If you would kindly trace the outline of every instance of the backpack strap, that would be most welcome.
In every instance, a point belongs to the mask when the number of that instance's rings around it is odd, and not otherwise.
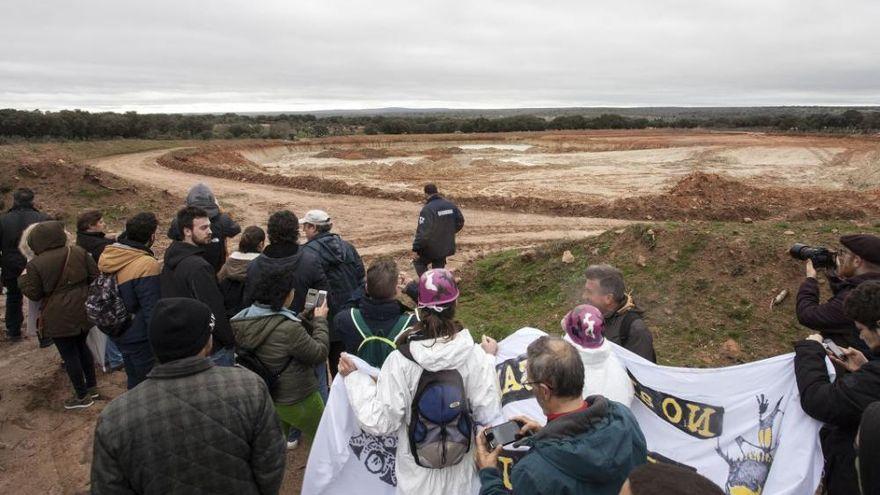
[[[397,350],[407,359],[418,365],[413,356],[410,348],[410,344],[406,343],[397,347]]]
[[[387,336],[381,336],[375,335],[366,323],[359,309],[353,308],[350,310],[353,323],[363,339],[358,348],[357,352],[360,352],[364,345],[371,341],[379,341],[389,346],[393,349],[398,349],[395,340],[398,335],[408,327],[413,317],[411,314],[404,314],[400,316],[394,326],[389,331]]]
[[[625,348],[631,333],[631,327],[633,322],[641,316],[633,310],[628,310],[622,317],[620,329],[620,345]]]
[[[366,323],[361,312],[358,308],[351,308],[350,313],[353,323],[355,327],[363,339],[374,336],[373,332]]]

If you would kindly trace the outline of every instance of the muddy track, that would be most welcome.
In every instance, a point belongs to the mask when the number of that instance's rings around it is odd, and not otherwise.
[[[264,225],[270,213],[280,208],[288,208],[300,215],[309,209],[318,208],[328,211],[334,218],[335,230],[349,240],[366,256],[403,254],[408,251],[421,205],[417,202],[305,191],[283,186],[239,181],[183,171],[160,166],[156,160],[172,150],[162,150],[109,157],[88,162],[91,166],[123,177],[129,181],[146,184],[166,190],[175,195],[185,196],[189,187],[198,182],[209,183],[224,208],[230,209],[243,225],[255,224]],[[553,240],[582,238],[598,234],[605,230],[622,226],[626,221],[601,218],[569,216],[563,217],[476,208],[465,208],[466,226],[458,238],[461,248],[452,261],[453,266],[481,253],[513,246],[520,247]]]

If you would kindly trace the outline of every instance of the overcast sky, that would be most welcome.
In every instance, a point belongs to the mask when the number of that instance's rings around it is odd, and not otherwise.
[[[595,106],[880,105],[880,2],[873,0],[838,2],[805,0],[573,1],[292,1],[140,1],[0,0],[0,108],[55,110],[65,108],[150,112],[266,111],[375,108],[388,106],[471,108]]]

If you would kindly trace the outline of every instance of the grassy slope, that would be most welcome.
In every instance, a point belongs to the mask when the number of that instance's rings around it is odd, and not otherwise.
[[[750,361],[791,351],[791,342],[808,334],[808,330],[799,326],[794,315],[795,296],[803,274],[803,267],[786,253],[790,245],[797,241],[833,246],[840,234],[861,232],[880,233],[880,226],[847,222],[764,222],[752,224],[709,222],[667,223],[634,226],[581,242],[551,244],[532,253],[504,252],[476,261],[460,272],[464,280],[458,317],[477,334],[484,333],[500,338],[527,324],[558,334],[560,320],[579,300],[585,266],[595,263],[610,263],[621,269],[638,305],[645,310],[646,321],[654,333],[660,363],[703,367]],[[791,294],[780,306],[769,308],[774,295],[787,288]],[[576,262],[567,265],[560,260],[565,249],[572,251]],[[742,352],[737,352],[728,340],[734,340]],[[829,295],[825,284],[822,297]]]

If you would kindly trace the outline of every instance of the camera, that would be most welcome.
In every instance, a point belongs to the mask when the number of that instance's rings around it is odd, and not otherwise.
[[[825,247],[811,246],[801,243],[796,243],[790,248],[789,253],[793,258],[804,261],[811,260],[815,268],[836,268],[835,258],[837,257],[835,252]]]

